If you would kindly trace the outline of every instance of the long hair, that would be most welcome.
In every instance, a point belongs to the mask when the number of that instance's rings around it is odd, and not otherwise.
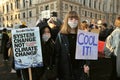
[[[68,18],[77,18],[78,22],[78,26],[76,28],[76,34],[79,27],[81,30],[80,23],[80,19],[77,13],[78,12],[72,11],[71,11],[67,13],[64,19],[63,25],[62,26],[60,32],[64,34],[69,34],[71,29],[69,25],[68,24]]]

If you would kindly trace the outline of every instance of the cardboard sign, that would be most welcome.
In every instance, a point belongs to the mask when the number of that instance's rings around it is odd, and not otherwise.
[[[33,27],[35,28],[30,28],[14,29],[12,31],[12,40],[13,50],[15,62],[15,67],[16,69],[20,69],[34,67],[38,67],[43,66],[42,57],[41,46],[39,32],[39,28],[37,27]]]
[[[90,32],[82,31],[83,30],[78,30],[77,39],[76,50],[76,54],[75,58],[78,59],[93,60],[97,60],[98,58],[98,34]]]

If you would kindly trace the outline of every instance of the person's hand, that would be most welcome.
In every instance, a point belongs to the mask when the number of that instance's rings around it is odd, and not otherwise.
[[[52,28],[56,27],[56,24],[55,26],[54,21],[52,17],[47,21],[47,22],[50,28]]]

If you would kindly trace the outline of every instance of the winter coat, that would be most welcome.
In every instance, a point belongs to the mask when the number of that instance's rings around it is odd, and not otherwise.
[[[120,28],[117,27],[111,34],[112,36],[113,37],[111,43],[112,41],[112,48],[114,49],[114,53],[117,57],[116,61],[117,69],[117,74],[119,78],[120,76]]]
[[[77,75],[81,76],[83,72],[83,66],[85,63],[85,61],[83,60],[78,60],[80,61],[76,60],[77,64],[77,68],[75,69],[74,71],[71,65],[72,65],[71,62],[71,58],[70,60],[71,56],[70,58],[69,46],[68,37],[67,38],[66,34],[61,34],[61,32],[59,36],[59,33],[56,39],[55,45],[56,61],[57,68],[59,80],[74,80],[76,79],[72,77],[74,77],[72,73],[75,72],[76,69],[76,72],[79,72],[75,74],[77,74]]]
[[[43,59],[43,63],[45,67],[49,67],[53,65],[54,65],[55,61],[54,63],[54,49],[55,45],[54,47],[54,41],[50,38],[45,44],[43,41],[42,46],[42,53]]]
[[[105,41],[108,35],[108,29],[107,28],[105,29],[101,31],[100,30],[99,37],[100,42],[101,41]]]
[[[7,33],[3,33],[2,36],[1,46],[1,50],[3,54],[8,54],[7,50],[8,52],[7,44],[8,40],[9,42],[9,37]]]

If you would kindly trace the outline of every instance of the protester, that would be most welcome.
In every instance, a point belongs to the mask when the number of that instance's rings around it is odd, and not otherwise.
[[[105,41],[108,35],[109,35],[107,25],[107,23],[103,23],[100,28],[99,37],[100,42],[101,41]]]
[[[115,20],[115,24],[114,24],[116,28],[111,34],[112,35],[111,44],[111,45],[114,50],[114,54],[111,56],[112,60],[112,71],[111,75],[110,80],[120,80],[120,49],[119,51],[120,47],[120,17],[119,17]]]
[[[17,70],[15,68],[14,56],[13,56],[13,60],[12,60],[12,69],[15,69],[16,70],[16,74],[17,74],[18,79],[20,79],[20,80],[29,80],[28,69],[17,69]],[[26,23],[25,22],[22,22],[22,24],[18,28],[27,28]],[[14,53],[11,53],[14,54]],[[12,47],[12,46],[11,46]],[[13,51],[12,51],[13,52]],[[13,72],[14,72],[14,71]]]
[[[41,44],[43,60],[43,67],[39,67],[31,68],[32,72],[32,80],[55,80],[56,78],[57,77],[53,74],[57,71],[52,71],[55,65],[52,64],[55,64],[54,55],[55,55],[54,52],[54,45],[55,47],[54,43],[55,45],[53,38],[52,40],[52,36],[51,33],[52,35],[51,29],[46,23],[46,21],[45,21],[41,24],[43,25],[37,25],[40,29]],[[29,80],[29,76],[28,69],[20,69],[15,71],[17,71],[17,73],[18,77],[25,80]],[[24,28],[27,26],[21,25],[20,28]]]
[[[9,57],[8,58],[8,53],[7,42],[9,41],[9,37],[7,33],[7,29],[5,27],[2,32],[2,36],[1,47],[1,51],[3,55],[3,61],[8,61]]]
[[[54,70],[55,58],[54,60],[55,56],[54,57],[55,53],[54,51],[55,47],[55,44],[52,38],[52,35],[51,28],[47,25],[40,27],[40,31],[41,43],[42,51],[43,61],[43,65],[45,65],[41,68],[44,68],[40,70],[38,74],[43,72],[42,76],[41,76],[40,80],[55,80],[56,78],[54,72],[56,71],[51,71],[50,73],[50,70]]]
[[[91,29],[90,29],[88,24],[87,21],[82,21],[81,25],[82,29],[83,30],[89,32],[91,32]]]
[[[60,32],[57,37],[56,40],[55,44],[56,58],[56,62],[58,75],[57,75],[59,79],[60,80],[89,80],[88,78],[89,66],[87,65],[85,60],[76,60],[75,57],[76,44],[77,32],[78,28],[80,28],[81,30],[80,24],[80,20],[77,13],[74,11],[70,11],[70,13],[69,11],[65,17],[64,22],[61,28]]]
[[[110,25],[108,28],[107,34],[110,35],[112,33],[115,28],[113,25]]]
[[[10,37],[8,43],[7,42],[8,46],[8,49],[9,47],[8,52],[8,56],[12,58],[11,61],[12,59],[12,65],[10,74],[11,73],[16,73],[15,67],[14,64],[13,57],[12,44],[12,37]]]

